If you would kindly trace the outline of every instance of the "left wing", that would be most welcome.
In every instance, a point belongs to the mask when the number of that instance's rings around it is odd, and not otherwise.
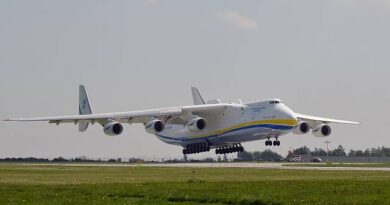
[[[167,108],[148,110],[125,112],[94,114],[60,116],[47,117],[27,118],[17,118],[7,119],[3,121],[47,121],[50,123],[54,123],[58,124],[63,123],[74,123],[76,124],[81,121],[91,123],[98,122],[103,125],[107,120],[111,120],[116,121],[120,123],[144,123],[148,122],[152,118],[157,118],[162,119],[170,117],[179,116],[186,117],[188,113],[195,115],[209,115],[221,113],[224,111],[229,104],[209,104],[203,105],[188,106]]]
[[[316,125],[324,123],[324,124],[335,123],[349,124],[353,124],[357,125],[361,123],[357,122],[343,120],[333,119],[320,117],[312,116],[303,114],[295,113],[295,115],[298,119],[298,120],[302,121],[306,121],[311,125]]]

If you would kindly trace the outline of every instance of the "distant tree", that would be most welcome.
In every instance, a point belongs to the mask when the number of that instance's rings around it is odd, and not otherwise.
[[[326,156],[327,154],[325,150],[321,148],[315,148],[315,150],[311,152],[311,155],[314,156]]]
[[[310,154],[310,149],[308,147],[304,146],[293,150],[293,154],[298,155],[306,155]]]
[[[384,156],[389,157],[390,157],[390,148],[387,148],[382,146],[381,148],[381,152]]]
[[[250,154],[252,154],[253,161],[263,161],[263,159],[262,152],[256,151]]]
[[[51,161],[56,162],[69,162],[69,160],[65,159],[62,157],[57,157],[59,158],[55,158]]]
[[[262,152],[261,153],[261,161],[279,161],[283,159],[283,157],[277,153],[272,151],[268,149]]]
[[[214,159],[210,157],[206,158],[202,161],[207,162],[214,162]]]
[[[332,156],[347,156],[345,152],[345,149],[341,146],[343,145],[339,145],[337,149],[330,151],[329,155]]]
[[[253,161],[253,157],[251,153],[246,151],[241,152],[237,153],[237,161]],[[218,161],[220,161],[220,156],[218,156]]]
[[[106,162],[112,162],[113,163],[117,161],[114,159],[110,159]]]
[[[367,148],[364,152],[364,156],[368,157],[372,156],[371,155],[370,149]]]
[[[379,148],[371,148],[370,152],[372,157],[384,157],[386,156],[384,152],[383,153],[381,147],[377,147]]]

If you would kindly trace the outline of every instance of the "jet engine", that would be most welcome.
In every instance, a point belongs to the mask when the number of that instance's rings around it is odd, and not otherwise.
[[[111,122],[107,124],[103,127],[103,129],[104,133],[108,135],[113,136],[121,134],[123,130],[123,127],[120,123],[116,122]]]
[[[302,121],[303,122],[299,122],[296,128],[294,128],[293,133],[296,134],[305,134],[309,132],[310,131],[310,127],[309,123]]]
[[[188,126],[189,130],[193,131],[197,132],[195,131],[200,131],[206,128],[207,127],[207,123],[206,120],[200,117],[197,117],[193,119],[187,124],[187,128]]]
[[[326,137],[330,135],[332,130],[330,126],[325,124],[321,124],[317,126],[312,129],[313,135],[317,137]]]
[[[148,133],[155,134],[161,132],[165,129],[165,123],[162,121],[157,119],[155,120],[149,121],[149,122],[145,124],[145,129]]]

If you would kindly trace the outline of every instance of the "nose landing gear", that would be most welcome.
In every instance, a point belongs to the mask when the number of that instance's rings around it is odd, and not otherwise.
[[[276,146],[280,146],[280,142],[277,137],[273,142],[269,139],[271,138],[269,138],[265,141],[265,145],[268,146],[273,146],[271,145]]]

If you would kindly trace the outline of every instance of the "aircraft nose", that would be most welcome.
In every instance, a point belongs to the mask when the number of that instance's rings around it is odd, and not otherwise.
[[[298,123],[298,120],[295,114],[291,109],[286,106],[284,106],[282,110],[282,111],[285,116],[285,118],[290,120],[296,124]]]

